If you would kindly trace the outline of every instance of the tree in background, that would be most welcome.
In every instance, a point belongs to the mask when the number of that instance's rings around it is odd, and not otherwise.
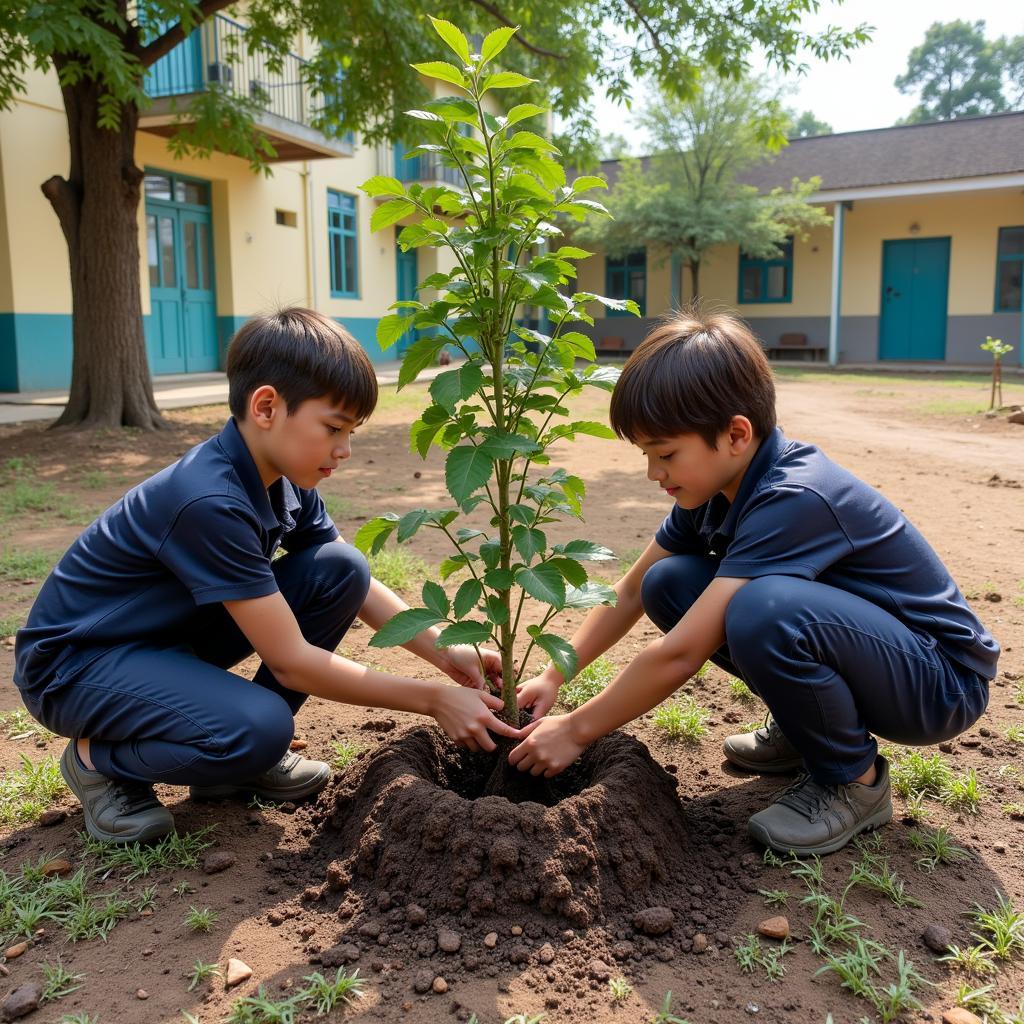
[[[829,135],[834,132],[831,124],[818,119],[812,111],[806,110],[799,115],[791,111],[790,116],[792,123],[788,131],[788,138],[802,138],[823,135]]]
[[[905,124],[995,113],[1006,108],[1000,64],[1000,53],[1007,40],[987,41],[984,31],[985,21],[970,22],[958,20],[950,23],[933,23],[926,32],[924,41],[910,52],[906,72],[896,78],[895,83],[902,93],[920,93],[920,104],[908,115]]]
[[[780,70],[791,70],[801,49],[823,59],[838,56],[867,39],[867,27],[810,34],[800,28],[802,18],[818,7],[818,0],[768,0],[735,8],[708,0],[680,4],[671,0],[574,0],[560,6],[530,0],[334,0],[247,0],[245,47],[275,69],[302,35],[313,41],[315,52],[302,73],[321,108],[320,128],[332,134],[359,130],[364,144],[402,135],[396,124],[400,113],[427,98],[410,64],[421,55],[421,34],[428,14],[457,19],[471,32],[485,32],[497,26],[521,25],[507,63],[540,82],[529,99],[549,100],[557,114],[568,119],[569,135],[585,142],[595,136],[589,99],[597,83],[614,99],[628,99],[630,78],[650,74],[679,96],[692,91],[698,65],[708,62],[730,75],[741,72],[754,45]],[[57,71],[69,128],[70,169],[42,184],[67,240],[72,285],[74,350],[70,400],[57,424],[65,426],[158,428],[164,424],[153,399],[143,333],[138,242],[138,210],[144,173],[135,163],[134,146],[140,111],[146,106],[145,72],[214,14],[232,6],[231,0],[5,0],[0,27],[0,109],[12,107],[30,69]],[[256,171],[266,170],[272,147],[254,128],[254,103],[210,84],[193,104],[169,143],[172,151],[207,154],[214,148],[244,157]]]
[[[1014,110],[1024,108],[1024,33],[1015,37],[1004,37],[998,40],[995,45],[998,65],[1002,68],[1004,83],[1004,92],[1008,108]]]
[[[681,260],[689,270],[693,300],[700,297],[700,267],[709,249],[724,244],[739,244],[751,258],[775,258],[788,237],[803,237],[810,227],[831,222],[826,212],[809,203],[820,182],[793,180],[789,189],[776,188],[764,195],[738,179],[744,170],[765,159],[785,145],[789,119],[778,98],[761,81],[747,78],[733,81],[708,72],[695,96],[684,101],[661,92],[649,101],[636,119],[651,140],[653,155],[645,161],[626,160],[606,201],[613,221],[588,220],[573,237],[600,243],[613,258],[650,244]]]

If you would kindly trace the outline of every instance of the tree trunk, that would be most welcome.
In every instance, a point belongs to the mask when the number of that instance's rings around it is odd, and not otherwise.
[[[690,260],[689,267],[691,276],[692,290],[692,296],[691,301],[695,303],[699,302],[699,283],[700,261],[694,260]]]
[[[166,428],[153,396],[142,324],[137,220],[143,174],[134,162],[134,144],[138,123],[138,108],[123,104],[117,130],[100,127],[97,122],[101,91],[94,82],[85,79],[62,88],[68,124],[71,158],[68,178],[54,176],[40,186],[56,212],[68,245],[73,307],[73,359],[70,398],[55,426],[73,428],[113,428],[127,426],[149,429]],[[54,59],[58,70],[72,58],[64,54]]]

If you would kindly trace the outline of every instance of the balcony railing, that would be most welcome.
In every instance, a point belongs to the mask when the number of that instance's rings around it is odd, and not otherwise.
[[[246,39],[247,27],[223,15],[215,15],[192,32],[184,42],[154,64],[146,76],[145,91],[156,102],[153,109],[160,117],[171,98],[196,94],[214,85],[252,101],[271,123],[276,119],[302,127],[306,133],[315,132],[326,145],[326,152],[290,154],[281,158],[339,155],[352,152],[353,139],[350,132],[342,138],[330,138],[313,127],[319,108],[303,73],[308,62],[291,52],[272,68],[267,54],[249,49]],[[278,135],[266,124],[258,124],[271,137]]]
[[[407,148],[399,142],[391,146],[385,145],[380,146],[377,151],[378,173],[394,177],[403,182],[440,183],[463,186],[464,181],[458,169],[444,165],[436,153],[425,153],[405,160]]]

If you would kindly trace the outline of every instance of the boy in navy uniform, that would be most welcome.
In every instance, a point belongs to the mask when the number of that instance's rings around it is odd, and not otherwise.
[[[173,830],[173,817],[154,795],[153,782],[186,785],[200,798],[252,793],[269,800],[297,800],[319,792],[330,778],[329,765],[290,752],[295,716],[307,696],[431,715],[456,742],[475,750],[496,747],[487,730],[514,737],[520,735],[492,714],[502,703],[486,691],[484,675],[500,673],[500,658],[485,651],[482,666],[473,647],[434,648],[437,628],[425,630],[405,646],[463,685],[451,686],[373,671],[333,653],[357,616],[375,629],[407,606],[371,574],[362,553],[342,541],[315,487],[351,456],[350,436],[375,408],[378,387],[370,360],[348,332],[327,317],[298,308],[251,319],[236,334],[227,356],[231,418],[223,430],[126,494],[80,535],[46,581],[16,642],[15,680],[30,713],[52,731],[73,738],[61,758],[62,775],[83,806],[87,831],[100,841],[129,842],[154,839]],[[255,651],[263,661],[252,682],[226,670]]]
[[[652,709],[709,660],[746,682],[769,708],[765,728],[725,739],[724,756],[743,770],[766,773],[805,770],[772,804],[749,819],[749,832],[766,846],[803,855],[833,853],[861,832],[887,823],[892,814],[888,768],[872,734],[903,744],[935,744],[967,730],[985,710],[1000,648],[966,603],[950,574],[920,533],[891,502],[809,444],[787,439],[776,426],[774,383],[765,355],[750,331],[736,317],[689,312],[667,321],[648,336],[628,361],[611,399],[611,422],[617,433],[640,447],[647,458],[647,475],[674,504],[644,554],[616,585],[617,605],[593,609],[572,640],[582,669],[626,634],[644,612],[665,633],[634,659],[603,692],[569,715],[540,717],[509,757],[522,770],[551,777],[569,765],[590,742]],[[551,666],[520,687],[520,704],[543,716],[555,701],[563,677]]]

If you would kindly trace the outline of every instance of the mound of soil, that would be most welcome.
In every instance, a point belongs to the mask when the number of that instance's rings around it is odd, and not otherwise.
[[[672,900],[693,861],[674,778],[655,762],[643,744],[620,733],[597,741],[577,764],[541,792],[552,806],[535,802],[513,803],[504,797],[479,795],[487,778],[489,759],[459,751],[438,729],[422,727],[411,730],[363,760],[336,788],[329,824],[338,829],[337,846],[342,855],[328,868],[328,886],[336,890],[372,884],[377,890],[403,894],[430,913],[469,913],[473,919],[493,915],[509,921],[530,906],[566,925],[585,926],[637,909],[637,900]]]

